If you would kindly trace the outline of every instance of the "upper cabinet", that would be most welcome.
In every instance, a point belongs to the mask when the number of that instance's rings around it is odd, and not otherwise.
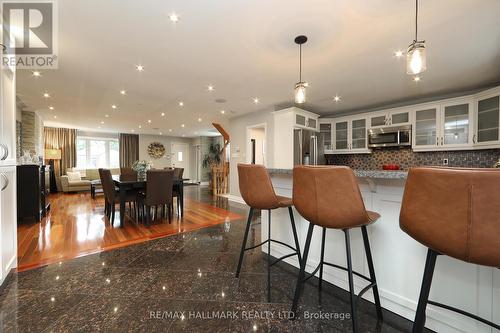
[[[339,154],[364,153],[368,153],[372,152],[367,147],[367,117],[358,115],[356,116],[346,117],[335,119],[333,123],[333,153]]]
[[[417,151],[452,150],[467,149],[471,148],[473,144],[472,126],[473,122],[473,103],[471,98],[455,99],[440,104],[430,105],[424,105],[414,109],[414,114],[413,143],[412,148]]]
[[[388,111],[378,112],[374,113],[373,115],[369,117],[369,128],[377,127],[394,125],[395,126],[403,125],[407,125],[411,123],[410,115],[410,111],[401,109],[393,109]]]
[[[500,92],[495,92],[493,93],[489,93],[478,96],[475,105],[476,109],[475,124],[476,122],[475,131],[473,138],[474,146],[485,147],[494,146],[498,147],[500,143],[500,132],[499,128],[500,110],[499,106],[500,104]]]
[[[296,111],[294,114],[295,120],[295,124],[294,122],[295,127],[304,128],[312,130],[317,131],[319,130],[318,126],[319,122],[318,120],[319,116],[311,113],[300,110],[301,111]]]
[[[321,141],[322,139],[322,145],[324,148],[325,153],[330,154],[328,153],[333,153],[333,123],[331,119],[319,119],[320,139]]]

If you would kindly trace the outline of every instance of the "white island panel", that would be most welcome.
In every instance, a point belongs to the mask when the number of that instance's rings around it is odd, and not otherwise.
[[[359,184],[366,208],[379,213],[381,217],[377,222],[369,226],[368,230],[381,301],[383,307],[413,321],[420,289],[427,249],[402,231],[399,226],[399,217],[405,181],[406,173],[392,173],[357,171]],[[430,299],[462,309],[492,321],[499,322],[500,296],[500,275],[497,269],[470,264],[445,256],[438,256],[431,290]],[[428,306],[426,327],[439,332],[494,332],[490,327],[468,318],[440,308]],[[326,232],[325,261],[346,266],[345,238],[343,231],[330,229]],[[272,210],[272,238],[294,245],[287,209]],[[351,229],[351,243],[354,269],[364,275],[369,276],[361,233],[361,229]],[[292,176],[290,171],[282,170],[271,171],[272,180],[277,194],[292,197]],[[320,262],[321,228],[315,227],[308,259],[307,271],[312,272]],[[348,291],[347,272],[324,265],[324,279],[329,282]],[[303,250],[309,223],[294,210],[301,250]],[[271,244],[272,256],[279,257],[289,253],[289,249],[278,244]],[[267,240],[267,212],[262,211],[262,237]],[[355,276],[356,293],[360,291],[367,283]],[[293,256],[285,261],[299,268],[297,258]],[[373,302],[371,289],[363,297]],[[261,249],[267,253],[267,246]]]

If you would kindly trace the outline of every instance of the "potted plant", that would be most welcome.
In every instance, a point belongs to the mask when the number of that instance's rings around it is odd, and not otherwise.
[[[132,168],[133,170],[137,172],[137,176],[138,180],[145,180],[147,171],[151,169],[152,165],[152,163],[148,161],[144,160],[138,160],[133,163]]]
[[[202,163],[202,167],[209,170],[209,181],[211,184],[212,178],[212,167],[221,163],[222,156],[222,152],[221,145],[218,143],[212,143],[209,147],[208,151],[203,158]]]

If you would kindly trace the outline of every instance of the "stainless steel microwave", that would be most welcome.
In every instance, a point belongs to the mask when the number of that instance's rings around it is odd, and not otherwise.
[[[411,146],[412,129],[411,124],[407,126],[399,126],[389,127],[373,128],[368,131],[368,146],[371,148],[394,147],[403,146]]]

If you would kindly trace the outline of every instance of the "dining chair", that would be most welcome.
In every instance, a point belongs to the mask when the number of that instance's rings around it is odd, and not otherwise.
[[[120,180],[125,181],[133,181],[137,180],[137,172],[132,169],[133,168],[125,167],[121,167],[120,170]]]
[[[105,214],[110,221],[111,225],[115,224],[114,223],[115,213],[115,208],[116,204],[120,202],[119,192],[116,190],[110,169],[100,169],[98,170],[102,186],[105,199]],[[125,202],[134,203],[134,207],[136,206],[137,194],[133,192],[127,194]],[[129,210],[132,215],[132,210],[129,204]],[[119,213],[123,214],[126,212],[121,212]]]
[[[177,215],[180,216],[180,201],[179,203],[180,197],[179,190],[177,186],[174,187],[172,196],[177,198]],[[173,168],[173,178],[176,179],[182,180],[184,169],[185,168]]]
[[[162,207],[162,216],[168,215],[169,224],[171,221],[172,199],[173,185],[173,170],[151,170],[147,172],[146,191],[138,195],[139,208],[142,212],[143,217],[146,216],[146,223],[150,225],[151,219],[151,210],[154,206],[154,218],[157,218],[158,214],[158,206]]]

